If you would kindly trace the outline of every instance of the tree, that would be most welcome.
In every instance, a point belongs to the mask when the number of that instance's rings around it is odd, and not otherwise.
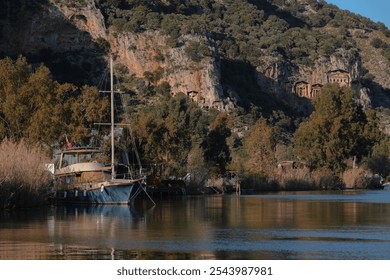
[[[201,110],[195,103],[189,102],[185,96],[178,95],[172,98],[162,96],[159,103],[141,110],[137,114],[137,121],[132,123],[134,123],[133,130],[142,154],[146,162],[151,165],[159,164],[165,166],[166,175],[182,175],[186,174],[190,151],[197,151],[196,154],[199,155],[199,151],[197,147],[204,137],[205,129],[207,123]],[[195,162],[192,160],[191,164]]]
[[[367,166],[371,171],[372,173],[381,175],[384,179],[390,175],[390,137],[386,135],[382,135],[381,139],[375,143],[373,147],[370,155],[367,159]]]
[[[273,129],[267,124],[265,120],[259,119],[251,129],[249,134],[245,137],[244,142],[244,148],[246,155],[246,160],[244,163],[244,168],[247,173],[253,174],[270,175],[275,166],[275,148],[276,144],[275,141],[275,137]]]
[[[227,166],[231,160],[229,147],[227,143],[227,138],[231,135],[231,131],[229,127],[229,122],[230,120],[226,113],[219,113],[213,122],[210,126],[210,130],[205,138],[201,144],[201,146],[204,150],[204,155],[205,161],[209,164],[212,175],[216,176],[225,174]]]
[[[7,138],[17,141],[24,139],[28,142],[40,143],[50,147],[55,146],[64,141],[62,133],[66,132],[71,136],[73,141],[87,145],[91,136],[90,129],[94,122],[101,120],[108,111],[108,101],[100,98],[96,88],[86,87],[80,90],[70,83],[60,84],[52,79],[49,69],[42,65],[34,70],[24,57],[20,57],[15,61],[7,58],[0,61],[0,140]]]
[[[337,172],[342,171],[346,168],[346,160],[355,156],[359,159],[368,154],[372,147],[377,137],[374,132],[379,130],[362,110],[361,106],[354,101],[352,89],[345,87],[341,87],[337,84],[332,84],[324,87],[321,95],[313,101],[315,110],[308,121],[301,123],[295,134],[295,154],[302,160],[312,169],[324,167]]]

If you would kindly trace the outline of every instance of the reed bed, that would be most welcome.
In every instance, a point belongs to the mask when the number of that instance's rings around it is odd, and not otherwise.
[[[342,176],[343,179],[346,185],[346,186],[353,187],[359,189],[381,188],[383,187],[380,178],[373,176],[373,174],[368,170],[361,167],[357,168],[351,169],[345,171]]]
[[[36,145],[30,145],[23,141],[18,143],[5,139],[0,145],[0,209],[26,207],[30,207],[40,205],[47,201],[51,179],[51,173],[47,170],[46,165],[50,160],[43,149]]]
[[[342,183],[340,179],[329,171],[325,170],[312,172],[305,168],[299,169],[292,169],[282,170],[284,169],[275,170],[271,175],[253,175],[245,176],[242,184],[242,189],[249,189],[253,192],[284,191],[301,191],[316,190],[333,189],[339,187]]]
[[[291,169],[287,171],[277,173],[274,177],[278,182],[282,190],[296,191],[297,190],[315,190],[332,189],[338,187],[342,183],[338,177],[328,170],[310,171],[306,168],[302,168],[300,169]]]

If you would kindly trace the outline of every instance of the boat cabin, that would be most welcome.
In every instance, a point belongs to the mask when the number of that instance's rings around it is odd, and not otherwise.
[[[100,150],[93,148],[72,148],[61,152],[60,159],[58,165],[58,167],[55,172],[55,176],[58,184],[62,187],[65,185],[71,187],[77,184],[88,183],[107,180],[110,176],[109,172],[110,168],[105,165],[102,160],[104,157]]]
[[[61,154],[58,169],[59,169],[75,164],[82,163],[101,162],[104,157],[104,156],[100,150],[93,148],[72,148],[61,152]]]

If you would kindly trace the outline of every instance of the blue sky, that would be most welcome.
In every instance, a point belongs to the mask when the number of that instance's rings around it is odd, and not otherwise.
[[[326,0],[327,3],[337,5],[339,8],[348,10],[354,13],[359,14],[368,18],[369,18],[375,22],[383,22],[390,30],[390,0]]]

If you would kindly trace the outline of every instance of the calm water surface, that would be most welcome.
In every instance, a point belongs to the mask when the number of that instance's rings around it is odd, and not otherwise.
[[[130,208],[126,206],[60,206],[49,208],[0,213],[0,259],[173,259],[338,259],[390,259],[390,188],[378,191],[346,191],[285,193],[251,196],[207,196],[187,197],[158,201],[156,207],[139,206]]]

